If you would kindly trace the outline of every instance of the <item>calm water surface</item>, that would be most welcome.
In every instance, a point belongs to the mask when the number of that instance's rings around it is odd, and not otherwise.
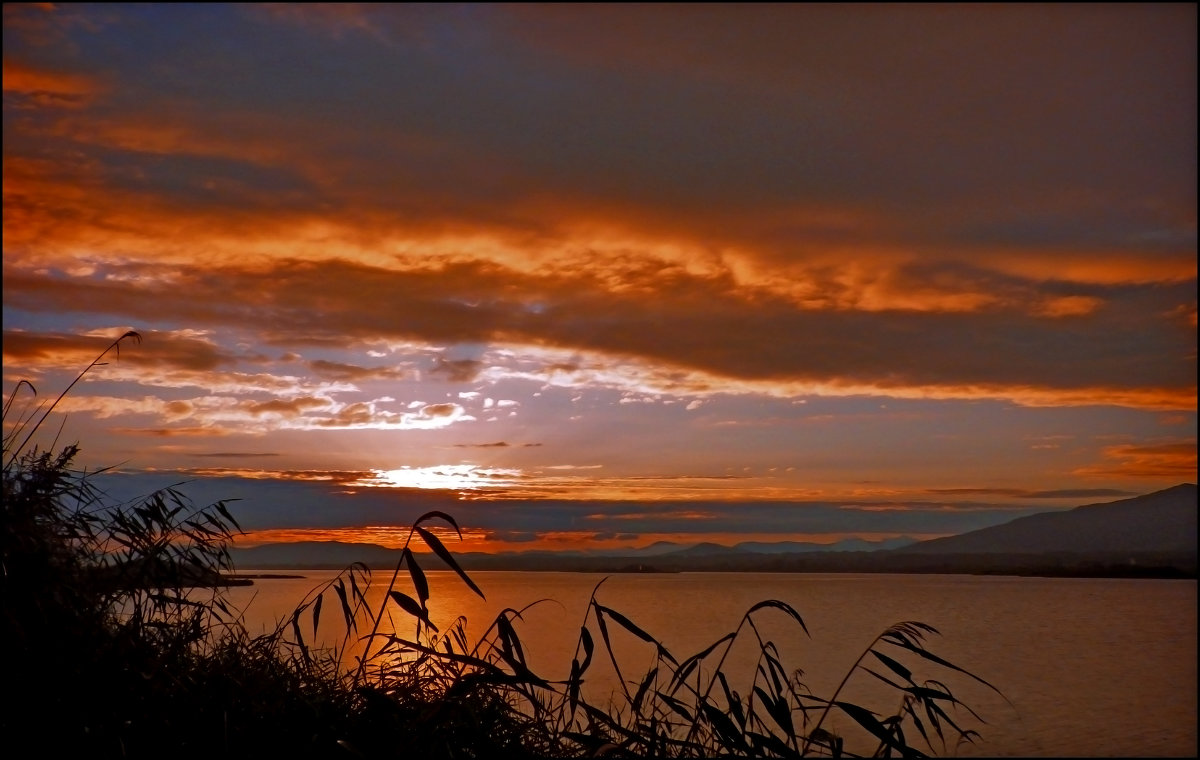
[[[942,575],[682,573],[678,574],[619,574],[610,577],[597,592],[597,599],[657,637],[679,660],[704,648],[735,627],[748,608],[762,599],[775,598],[793,605],[803,617],[811,638],[776,610],[755,613],[762,633],[777,644],[788,668],[804,670],[804,682],[815,695],[828,697],[874,636],[898,621],[917,620],[935,626],[942,634],[929,641],[929,649],[997,685],[1009,702],[970,680],[944,671],[924,674],[943,680],[988,723],[980,724],[961,712],[965,726],[980,731],[982,742],[943,754],[1010,757],[1123,756],[1195,756],[1197,752],[1197,585],[1195,581],[1103,579],[1058,579]],[[527,609],[518,628],[533,671],[551,680],[567,677],[590,594],[604,576],[579,573],[478,572],[471,575],[488,597],[481,601],[451,572],[431,572],[431,618],[442,629],[465,614],[472,644],[503,608]],[[336,574],[323,571],[302,571],[304,579],[261,579],[252,587],[231,588],[228,599],[244,611],[247,628],[256,633],[289,616],[306,592]],[[626,679],[640,678],[653,660],[653,648],[609,625]],[[879,711],[895,709],[896,697],[866,674],[853,677],[842,696]],[[736,690],[747,694],[757,649],[736,648],[724,669]],[[332,642],[341,628],[333,625],[338,603],[330,592],[318,636]],[[609,667],[591,678],[592,701],[618,684]],[[391,573],[377,572],[373,598],[380,599]],[[411,622],[398,614],[399,633],[411,638]],[[833,730],[850,727],[847,717],[839,716]],[[604,665],[599,648],[593,669]]]

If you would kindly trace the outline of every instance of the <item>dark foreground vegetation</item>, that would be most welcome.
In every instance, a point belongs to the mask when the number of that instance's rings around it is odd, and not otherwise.
[[[934,628],[918,622],[897,622],[868,644],[845,677],[882,680],[893,692],[888,705],[861,706],[843,700],[841,687],[827,697],[808,693],[799,670],[782,662],[778,648],[759,628],[765,615],[783,616],[796,635],[808,635],[801,613],[781,601],[767,599],[751,607],[730,632],[691,656],[678,656],[601,599],[602,583],[591,596],[567,677],[553,681],[530,671],[518,632],[522,611],[506,609],[477,642],[468,641],[462,618],[444,631],[428,615],[429,588],[416,554],[406,545],[376,609],[367,604],[370,570],[355,564],[313,592],[272,633],[250,636],[213,581],[231,571],[228,544],[240,528],[224,501],[197,508],[175,487],[129,503],[111,503],[72,462],[79,449],[40,450],[29,443],[55,404],[10,416],[16,393],[34,391],[23,382],[4,405],[2,545],[6,707],[0,710],[5,757],[301,758],[678,757],[919,756],[946,751],[978,737],[962,721],[977,718],[942,681],[918,675],[926,672],[988,683],[931,653],[924,644]],[[408,542],[436,556],[476,593],[483,594],[429,527],[459,529],[451,515],[433,511],[415,521]],[[613,654],[617,636],[642,643],[653,656],[649,669],[632,671]],[[759,652],[753,674],[727,674],[723,668],[729,650],[740,641]],[[611,698],[592,703],[584,683],[601,667],[613,669],[619,688]],[[321,649],[309,642],[323,615],[337,617],[345,632],[339,645]],[[733,676],[753,677],[746,694],[730,687]],[[139,336],[129,332],[108,350]]]

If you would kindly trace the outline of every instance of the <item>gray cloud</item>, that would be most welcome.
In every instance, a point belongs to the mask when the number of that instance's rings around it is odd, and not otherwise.
[[[435,366],[429,371],[434,374],[444,376],[449,382],[470,382],[476,378],[484,365],[481,361],[467,359],[457,360],[447,360],[439,358]]]
[[[402,369],[387,367],[365,367],[349,364],[324,360],[314,360],[307,363],[317,376],[337,380],[357,381],[376,380],[393,380],[405,378],[410,374]]]
[[[548,229],[518,207],[524,197],[537,192],[571,203],[653,207],[698,229],[796,244],[820,240],[828,226],[752,222],[757,211],[828,201],[919,223],[901,226],[928,242],[1075,241],[1103,230],[1105,244],[1132,245],[1135,238],[1166,229],[1194,248],[1195,148],[1195,9],[1185,6],[1090,8],[837,9],[802,6],[689,12],[687,21],[658,9],[451,8],[414,14],[365,8],[337,35],[320,23],[294,24],[243,9],[173,9],[174,24],[154,23],[133,7],[105,31],[141,55],[110,59],[94,40],[55,48],[57,69],[92,74],[99,63],[118,84],[87,116],[24,113],[5,137],[19,153],[34,134],[60,136],[59,148],[83,151],[104,166],[103,182],[183,204],[281,212],[322,208],[360,215],[364,204],[414,221],[470,216],[506,227]],[[249,157],[230,149],[171,153],[95,146],[94,124],[121,125],[123,120],[216,136],[258,149]],[[205,39],[222,39],[221,56],[196,54]],[[1070,205],[1066,217],[1037,218],[1038,211]],[[91,10],[61,10],[59,18],[86,17]],[[313,70],[315,61],[338,61],[337,68]],[[913,45],[924,34],[939,44]],[[176,92],[167,108],[160,93]]]

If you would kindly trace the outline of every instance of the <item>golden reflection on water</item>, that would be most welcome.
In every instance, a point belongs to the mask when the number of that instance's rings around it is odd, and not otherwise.
[[[774,597],[793,605],[804,617],[811,639],[781,612],[762,610],[759,629],[778,646],[785,664],[803,669],[803,681],[816,695],[829,697],[847,670],[873,638],[890,625],[905,620],[925,621],[942,631],[928,642],[929,649],[994,683],[1013,704],[965,678],[943,677],[958,696],[988,722],[976,725],[964,712],[965,726],[980,731],[983,742],[957,750],[961,756],[1193,756],[1197,748],[1197,606],[1195,581],[1025,578],[980,576],[714,573],[614,574],[599,590],[598,601],[621,612],[660,641],[679,659],[699,651],[735,627],[750,605]],[[516,625],[532,670],[546,679],[566,679],[591,591],[604,576],[584,573],[473,572],[472,576],[488,597],[481,600],[451,572],[430,572],[430,617],[443,633],[462,614],[472,645],[504,608],[524,611]],[[246,625],[252,634],[288,617],[305,593],[335,573],[301,570],[303,580],[259,580],[255,586],[230,588],[228,599],[247,610]],[[638,680],[653,663],[654,648],[610,624],[614,648],[626,679]],[[896,694],[866,674],[858,674],[842,696],[879,711],[895,709]],[[598,651],[585,691],[595,705],[606,706],[605,695],[618,686],[593,625]],[[301,621],[309,641],[338,642],[343,633],[337,599],[330,591],[314,638],[308,614]],[[758,650],[754,645],[735,648],[725,666],[733,688],[747,694]],[[415,620],[391,604],[393,628],[407,639],[414,633]],[[368,598],[377,609],[392,573],[377,572]],[[846,730],[848,720],[841,716],[832,727]],[[362,648],[349,648],[350,663]]]

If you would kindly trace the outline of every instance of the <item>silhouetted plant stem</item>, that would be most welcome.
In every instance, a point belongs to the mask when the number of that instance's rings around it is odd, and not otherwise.
[[[101,363],[101,359],[110,351],[115,350],[119,353],[119,346],[126,338],[131,338],[140,344],[141,340],[141,334],[131,330],[116,339],[94,360],[81,372],[77,376],[44,412],[38,421],[29,432],[19,446],[11,450],[11,455],[6,467],[13,462],[48,416],[74,386],[93,368]]]

